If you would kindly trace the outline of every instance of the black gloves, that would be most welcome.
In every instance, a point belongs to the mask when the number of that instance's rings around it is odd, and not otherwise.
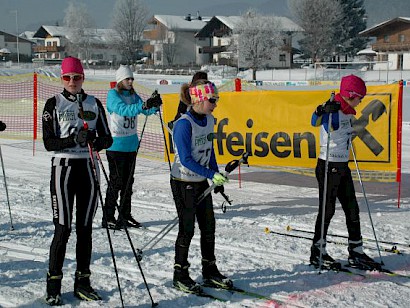
[[[83,128],[81,128],[76,137],[76,143],[78,144],[82,147],[86,147],[90,142],[92,145],[96,138],[96,132],[93,130],[87,130]]]
[[[6,128],[6,124],[4,122],[0,121],[0,131],[4,131]]]
[[[328,100],[328,101],[323,104],[318,106],[315,111],[316,115],[320,116],[326,113],[335,113],[339,111],[340,109],[340,103],[333,101]]]
[[[149,109],[155,107],[155,108],[159,108],[162,104],[162,100],[160,96],[160,95],[156,89],[151,96],[152,97],[148,98],[146,102],[144,102],[143,107],[144,110]]]
[[[218,186],[217,185],[214,189],[214,192],[215,194],[220,193],[224,193],[224,186],[222,185]]]

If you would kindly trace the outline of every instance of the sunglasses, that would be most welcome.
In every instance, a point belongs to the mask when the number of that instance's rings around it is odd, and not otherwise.
[[[76,75],[72,76],[68,75],[63,75],[61,78],[65,81],[71,81],[69,80],[77,81],[82,80],[83,76],[81,75]]]
[[[209,98],[208,101],[213,104],[216,104],[217,103],[217,99],[215,98]]]

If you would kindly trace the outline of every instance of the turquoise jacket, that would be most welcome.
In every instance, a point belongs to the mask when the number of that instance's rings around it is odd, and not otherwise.
[[[138,149],[139,139],[137,130],[138,114],[144,114],[147,116],[151,115],[158,111],[159,108],[143,109],[143,100],[136,94],[130,94],[130,91],[123,90],[121,94],[115,89],[110,89],[107,95],[107,109],[110,119],[110,128],[113,139],[113,143],[111,147],[106,150],[110,151],[129,152],[134,152]]]

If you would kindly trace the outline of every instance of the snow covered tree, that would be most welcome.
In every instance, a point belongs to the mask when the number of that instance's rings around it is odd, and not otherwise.
[[[256,80],[256,72],[262,68],[266,67],[274,54],[274,50],[281,46],[283,43],[280,39],[280,23],[271,16],[263,16],[252,10],[250,10],[243,15],[241,20],[235,27],[233,33],[238,37],[238,60],[241,67],[249,68],[253,70],[253,80]]]
[[[367,43],[367,39],[358,35],[358,33],[366,29],[366,11],[364,7],[364,0],[340,0],[341,5],[342,9],[343,17],[338,30],[335,37],[338,42],[337,46],[339,47],[337,51],[345,55],[347,61],[347,57],[354,57],[357,53],[359,51],[365,48]]]
[[[288,0],[288,5],[296,21],[304,30],[304,37],[299,43],[304,54],[311,57],[314,62],[321,61],[324,57],[332,55],[337,45],[335,42],[335,35],[339,30],[339,26],[343,17],[341,5],[339,0]]]
[[[137,59],[137,52],[142,49],[141,37],[147,22],[148,10],[141,0],[117,0],[112,20],[112,25],[117,34],[117,36],[113,39],[116,47],[122,56],[126,61],[129,64],[135,63]]]
[[[89,60],[90,56],[90,48],[91,42],[90,37],[87,33],[87,29],[94,27],[94,22],[92,18],[88,13],[85,4],[71,1],[65,11],[64,26],[69,28],[68,37],[69,41],[67,45],[69,52],[83,60]]]

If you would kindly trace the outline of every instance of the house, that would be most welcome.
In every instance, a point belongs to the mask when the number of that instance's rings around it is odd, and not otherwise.
[[[88,64],[113,63],[119,61],[118,56],[118,52],[114,47],[112,43],[112,39],[116,34],[114,30],[110,29],[97,29],[89,28],[81,30],[81,34],[76,33],[77,30],[71,28],[59,26],[51,26],[43,25],[34,33],[33,38],[44,39],[44,45],[36,45],[34,48],[34,58],[33,62],[61,63],[62,59],[68,55],[72,55],[78,57]]]
[[[205,26],[206,22],[210,18],[202,18],[198,12],[197,16],[193,17],[189,14],[185,16],[163,15],[154,15],[148,22],[150,28],[143,32],[143,38],[150,42],[144,46],[144,52],[150,53],[154,65],[165,65],[169,66],[176,65],[190,65],[195,64],[199,65],[203,63],[206,58],[198,52],[202,46],[207,45],[205,40],[195,38],[195,34]]]
[[[360,36],[371,37],[375,39],[371,46],[372,50],[377,53],[377,61],[388,61],[389,66],[388,69],[393,70],[403,70],[410,69],[410,17],[396,17],[398,18],[391,19],[364,30],[359,33]],[[374,67],[375,70],[378,67]]]
[[[238,26],[242,20],[242,16],[215,16],[195,35],[199,39],[206,39],[209,43],[209,45],[202,48],[200,52],[208,55],[208,62],[232,65],[241,67],[241,60],[238,64],[238,56],[240,60],[241,58],[237,53],[237,48],[232,48],[232,44],[238,44],[238,40],[236,32]],[[295,33],[303,31],[302,28],[286,17],[280,17],[274,16],[272,18],[274,23],[278,25],[278,30],[281,34],[283,45],[275,50],[272,50],[272,57],[269,66],[272,67],[288,67],[292,64],[293,58],[292,49],[292,39]]]
[[[21,60],[25,62],[27,61],[31,61],[32,55],[32,48],[33,42],[29,40],[15,35],[0,31],[0,50],[3,50],[3,52],[0,52],[0,61],[6,61],[11,60],[16,62]]]

